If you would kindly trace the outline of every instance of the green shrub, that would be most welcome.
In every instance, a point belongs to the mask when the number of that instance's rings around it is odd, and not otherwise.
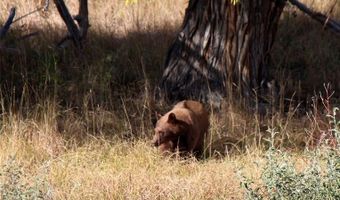
[[[19,165],[14,158],[9,158],[6,163],[1,166],[0,171],[0,199],[6,200],[7,199],[11,200],[34,199],[45,199],[46,196],[43,191],[45,185],[45,181],[40,179],[35,180],[30,184],[27,179],[24,175],[22,166]]]
[[[334,109],[334,115],[330,116],[332,119],[331,123],[333,124],[332,135],[337,139],[337,143],[335,147],[326,147],[326,146],[310,151],[305,150],[304,154],[309,158],[308,164],[301,173],[296,170],[292,157],[287,152],[283,152],[273,146],[274,142],[273,142],[276,131],[271,130],[272,139],[270,141],[271,145],[270,149],[266,152],[266,163],[261,176],[260,186],[255,186],[254,181],[244,176],[240,173],[241,181],[241,185],[244,189],[246,199],[306,199],[310,200],[315,199],[340,199],[340,156],[339,141],[340,131],[339,127],[340,123],[336,119],[336,113],[338,109]]]

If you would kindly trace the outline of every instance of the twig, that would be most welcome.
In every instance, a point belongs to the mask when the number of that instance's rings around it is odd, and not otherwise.
[[[124,113],[128,122],[129,127],[130,131],[129,129],[130,133],[130,136],[133,137],[133,131],[132,126],[129,115],[128,116],[128,111],[127,111],[125,103],[122,97],[121,98],[122,105],[123,107]]]
[[[328,13],[328,15],[325,23],[323,27],[324,29],[326,26],[326,25],[328,22],[330,18],[331,13],[332,14],[335,7],[337,3],[337,0],[335,0]]]
[[[35,31],[37,32],[34,32],[24,35],[17,39],[20,40],[24,40],[37,35],[39,34],[39,31]]]
[[[14,7],[13,6],[10,10],[10,12],[7,20],[2,28],[0,28],[0,39],[1,39],[5,36],[8,31],[10,27],[13,22],[13,20],[15,16],[16,12],[16,8]]]
[[[39,7],[41,8],[38,8],[34,10],[19,17],[15,20],[12,22],[15,23],[26,17],[42,10],[44,10],[44,7]]]
[[[305,13],[311,17],[315,20],[323,24],[324,26],[329,28],[337,33],[340,33],[340,23],[332,19],[328,16],[326,16],[323,14],[319,12],[314,11],[302,3],[297,0],[289,0],[290,3],[295,6],[300,10]]]
[[[44,11],[48,11],[49,5],[49,0],[46,0],[45,3],[45,5],[34,10],[30,12],[19,17],[12,22],[13,24],[28,16],[33,14],[42,10]]]

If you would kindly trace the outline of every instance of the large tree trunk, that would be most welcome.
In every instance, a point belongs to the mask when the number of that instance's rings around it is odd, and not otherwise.
[[[240,0],[234,5],[231,0],[190,0],[185,16],[182,28],[175,41],[168,53],[165,64],[165,68],[160,86],[166,97],[171,100],[178,100],[188,98],[199,99],[205,101],[219,101],[223,97],[238,94],[249,99],[255,89],[258,89],[262,80],[268,79],[268,65],[270,57],[270,52],[275,36],[279,19],[286,1],[278,0]]]

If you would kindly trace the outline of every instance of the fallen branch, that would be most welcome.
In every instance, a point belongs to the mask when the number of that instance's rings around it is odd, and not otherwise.
[[[319,12],[314,11],[302,3],[297,0],[289,0],[290,3],[295,6],[300,10],[305,13],[311,17],[315,20],[323,24],[324,26],[329,28],[337,33],[340,33],[340,23],[332,19],[328,16],[326,16],[323,14]]]
[[[10,12],[7,20],[2,28],[0,28],[0,39],[1,39],[5,36],[8,31],[10,27],[13,22],[13,20],[15,16],[16,12],[16,7],[15,9],[14,7],[10,9]]]

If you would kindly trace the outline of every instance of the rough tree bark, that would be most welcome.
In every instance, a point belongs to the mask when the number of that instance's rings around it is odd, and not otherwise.
[[[161,80],[160,87],[166,97],[171,100],[178,100],[188,98],[199,99],[205,101],[219,101],[223,97],[238,94],[249,99],[255,89],[259,88],[261,81],[268,79],[268,67],[270,56],[270,51],[275,38],[278,22],[286,1],[278,0],[241,0],[234,5],[231,0],[190,0],[185,16],[182,28],[173,44],[169,50],[165,63],[165,69]]]

